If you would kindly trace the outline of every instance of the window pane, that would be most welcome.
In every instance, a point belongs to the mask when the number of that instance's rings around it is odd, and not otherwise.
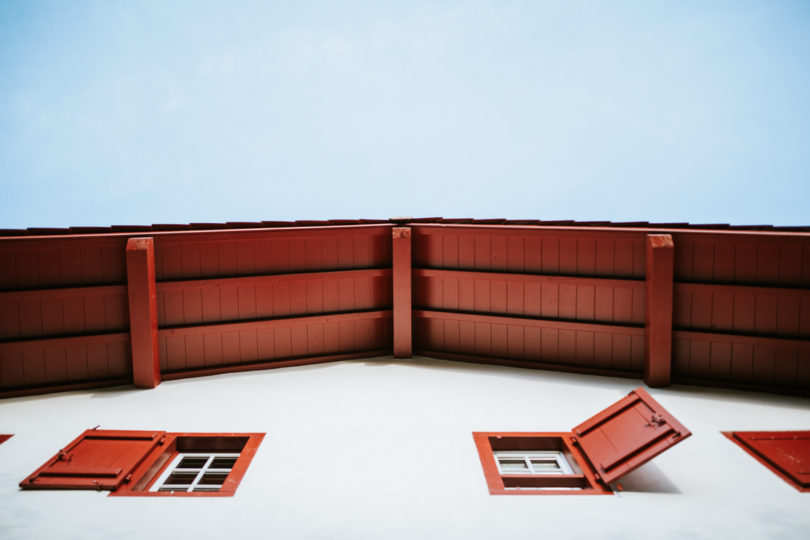
[[[560,470],[559,466],[556,459],[532,459],[531,462],[532,468],[535,470],[549,470],[556,471]]]
[[[186,457],[183,458],[177,468],[189,468],[200,469],[205,465],[208,460],[208,456],[192,457]]]
[[[168,478],[164,484],[177,485],[189,485],[193,482],[197,475],[196,473],[173,472]]]
[[[499,458],[500,465],[502,470],[516,471],[521,470],[527,471],[528,469],[525,460],[521,459],[507,458]]]
[[[203,475],[200,484],[214,485],[219,485],[223,484],[229,473],[207,473]]]
[[[233,468],[237,458],[233,457],[218,457],[213,460],[209,468],[225,468],[229,469]]]

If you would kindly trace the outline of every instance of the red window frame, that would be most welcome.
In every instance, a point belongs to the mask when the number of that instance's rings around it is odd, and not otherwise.
[[[20,483],[21,489],[91,489],[111,491],[111,495],[122,496],[153,496],[214,497],[233,496],[260,444],[264,437],[265,433],[168,433],[160,431],[125,431],[88,429],[56,454]],[[178,454],[187,452],[240,453],[218,492],[150,492],[150,487]]]
[[[691,436],[691,432],[687,429],[642,388],[637,389],[566,433],[527,433],[477,432],[473,434],[489,489],[491,494],[530,494],[534,495],[587,494],[612,494],[609,484],[642,465],[659,454]],[[503,474],[499,470],[494,452],[501,451],[541,451],[548,450],[562,452],[575,474]]]
[[[801,492],[810,492],[810,431],[736,431],[721,433],[790,485]]]
[[[110,493],[111,496],[185,497],[225,497],[234,495],[265,435],[264,433],[167,433],[162,450],[155,450],[133,471],[132,481],[121,486],[121,488]],[[171,464],[179,453],[188,451],[211,452],[238,452],[240,455],[220,490],[216,492],[165,492],[149,491],[150,487]]]
[[[474,432],[473,435],[489,490],[491,495],[599,495],[612,494],[610,488],[600,482],[588,466],[586,459],[574,441],[575,439],[570,432]],[[502,475],[498,468],[494,453],[500,450],[552,450],[561,451],[574,470],[575,475],[520,475],[514,474]],[[567,490],[532,490],[510,489],[520,487],[572,487],[581,489]]]

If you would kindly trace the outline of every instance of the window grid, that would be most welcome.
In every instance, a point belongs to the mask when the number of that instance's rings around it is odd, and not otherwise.
[[[177,455],[171,463],[154,483],[149,491],[154,492],[216,492],[220,490],[224,482],[240,455],[239,453],[182,453]]]
[[[525,474],[536,475],[551,474],[570,475],[574,473],[562,452],[558,451],[495,451],[494,455],[498,470],[502,474]]]

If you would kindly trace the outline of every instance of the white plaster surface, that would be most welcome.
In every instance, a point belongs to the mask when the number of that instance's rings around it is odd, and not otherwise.
[[[567,431],[640,385],[638,381],[446,362],[423,358],[401,361],[389,357],[165,382],[152,391],[125,387],[0,401],[0,432],[15,435],[0,447],[0,538],[91,538],[470,539],[562,537],[573,538],[807,538],[810,530],[810,494],[799,493],[726,439],[719,431],[810,429],[810,403],[805,399],[688,387],[650,390],[651,394],[693,432],[693,436],[620,481],[625,490],[613,496],[492,496],[488,494],[471,431]],[[17,483],[82,431],[100,424],[101,428],[213,432],[267,432],[266,436],[234,498],[171,498],[115,497],[92,491],[19,491]]]

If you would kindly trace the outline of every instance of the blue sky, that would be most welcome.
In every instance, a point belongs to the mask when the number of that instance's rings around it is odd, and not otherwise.
[[[0,227],[58,226],[420,216],[809,225],[810,219],[810,3],[781,1],[498,2],[191,2],[26,2],[0,1]]]

